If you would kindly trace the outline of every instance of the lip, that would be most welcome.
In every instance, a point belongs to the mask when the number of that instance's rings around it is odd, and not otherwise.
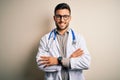
[[[59,23],[59,25],[64,26],[66,24],[64,23]]]
[[[59,24],[67,24],[64,22],[59,22]]]

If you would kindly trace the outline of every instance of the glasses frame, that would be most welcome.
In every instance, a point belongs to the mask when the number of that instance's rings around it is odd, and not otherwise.
[[[57,20],[61,20],[63,17],[64,20],[68,20],[70,17],[70,15],[55,15],[55,17]]]

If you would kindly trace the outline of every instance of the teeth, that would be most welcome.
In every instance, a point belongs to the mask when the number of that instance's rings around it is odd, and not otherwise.
[[[63,26],[65,24],[60,24]]]

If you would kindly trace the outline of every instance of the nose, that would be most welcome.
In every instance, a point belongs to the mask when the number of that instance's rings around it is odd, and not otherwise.
[[[62,17],[61,16],[60,21],[64,21],[64,18]]]

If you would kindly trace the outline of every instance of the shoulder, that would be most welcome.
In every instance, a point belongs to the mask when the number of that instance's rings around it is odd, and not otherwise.
[[[54,36],[54,30],[56,29],[51,30],[51,31],[47,33],[43,36],[42,37],[41,39],[47,41],[52,37]]]
[[[46,40],[44,41],[48,40],[50,33],[49,31],[48,33],[44,34],[41,38],[41,40]]]
[[[73,34],[76,36],[74,37],[79,37],[79,38],[84,36],[79,32],[75,31],[77,30],[71,29],[73,31],[72,35]]]
[[[76,41],[80,42],[78,41],[82,42],[80,41],[85,41],[83,34],[81,34],[81,33],[76,31],[73,29],[72,29],[74,33]]]

